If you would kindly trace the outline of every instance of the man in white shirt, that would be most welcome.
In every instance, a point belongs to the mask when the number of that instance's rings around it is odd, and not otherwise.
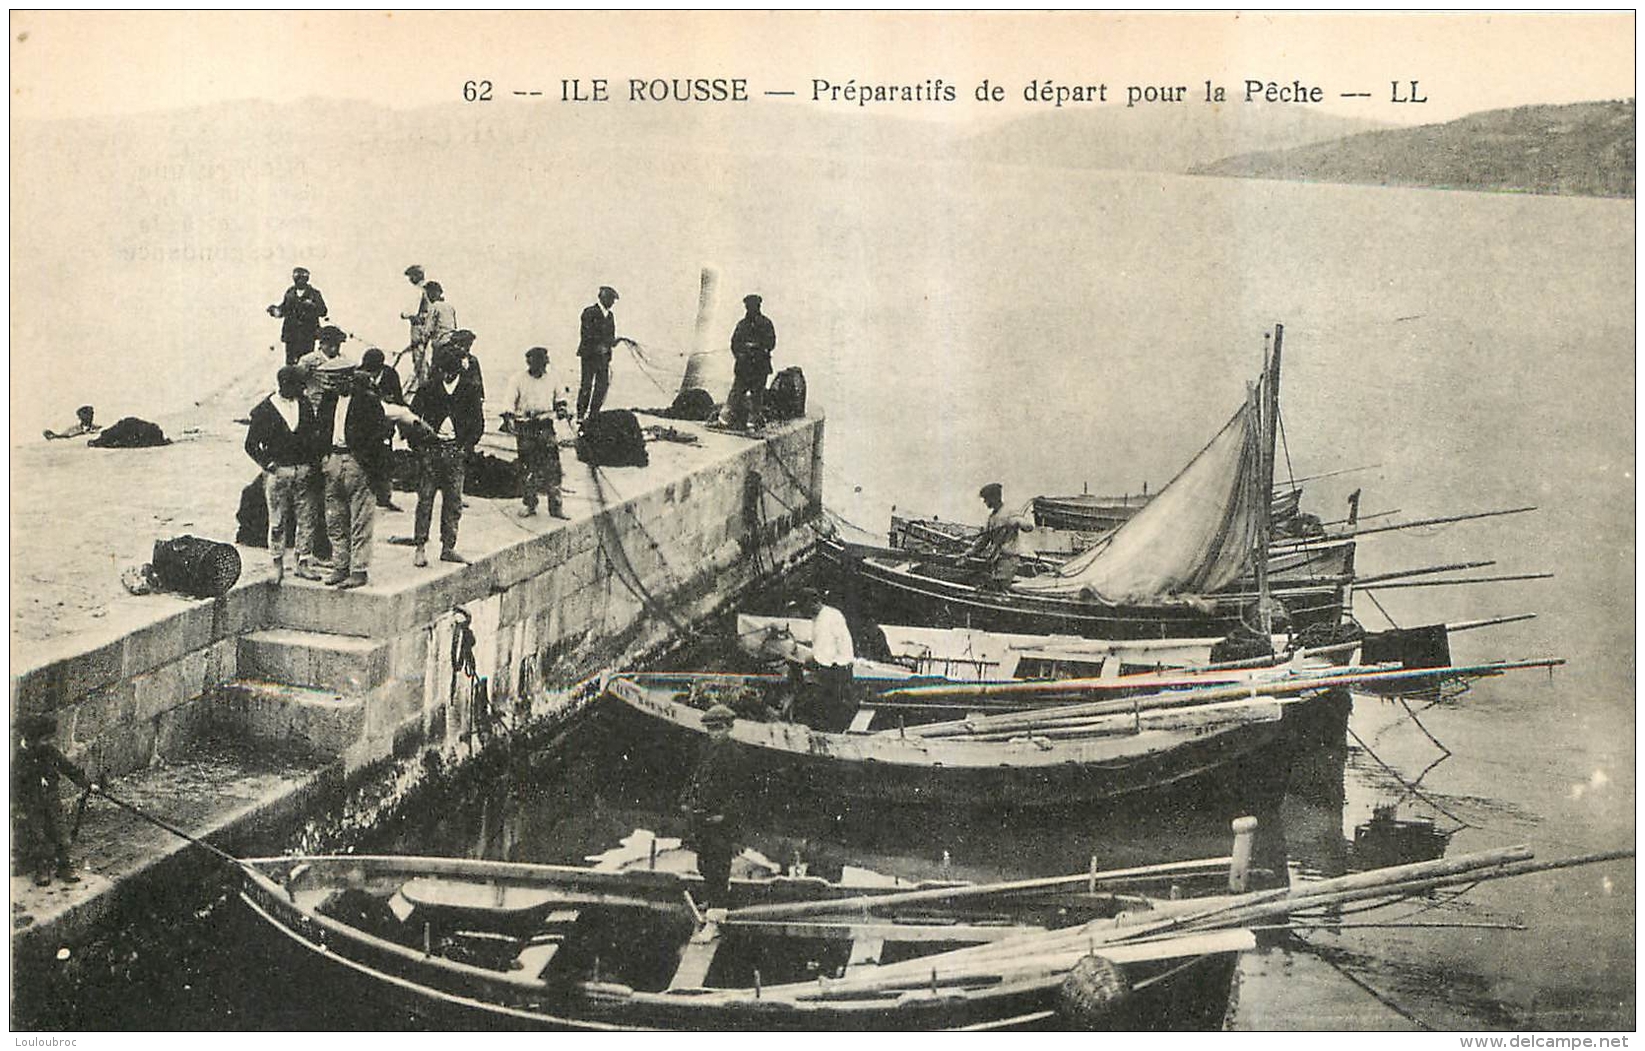
[[[550,515],[565,520],[561,494],[562,470],[554,424],[555,417],[568,418],[569,389],[548,371],[549,357],[546,347],[529,348],[525,356],[527,368],[511,377],[504,391],[501,415],[515,436],[524,516],[536,515],[539,488],[546,493]]]
[[[1021,511],[1009,512],[1003,509],[1003,487],[998,483],[990,483],[979,489],[979,496],[989,509],[990,515],[979,538],[968,553],[969,557],[987,559],[988,565],[982,586],[998,590],[1008,589],[1015,579],[1023,547],[1020,533],[1033,530],[1033,519]]]
[[[812,617],[812,638],[809,656],[804,658],[804,670],[815,682],[815,690],[802,690],[796,713],[797,720],[817,729],[833,731],[844,730],[851,722],[857,707],[851,688],[853,680],[854,646],[848,625],[841,611],[827,603],[819,592],[808,590],[800,595],[801,609]],[[796,655],[804,656],[803,648]]]
[[[431,305],[424,286],[425,274],[422,265],[414,264],[403,271],[409,282],[417,292],[417,302],[411,311],[403,311],[400,317],[409,322],[410,338],[406,351],[412,356],[413,368],[412,391],[422,386],[428,378],[428,351],[429,337],[428,330],[431,320]]]

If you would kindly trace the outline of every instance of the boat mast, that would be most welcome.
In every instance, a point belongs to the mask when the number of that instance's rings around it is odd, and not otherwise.
[[[1262,401],[1259,412],[1259,457],[1257,514],[1258,518],[1255,563],[1260,629],[1265,637],[1272,634],[1273,619],[1268,576],[1268,559],[1271,540],[1271,504],[1273,488],[1278,421],[1278,396],[1283,335],[1283,325],[1275,323],[1271,349],[1265,334],[1264,367],[1261,388]]]

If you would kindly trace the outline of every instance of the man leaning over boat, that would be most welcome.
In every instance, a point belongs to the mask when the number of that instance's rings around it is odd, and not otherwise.
[[[1033,530],[1033,518],[1021,511],[1006,512],[1003,505],[1003,490],[1000,482],[983,485],[978,494],[991,512],[978,539],[967,553],[968,557],[987,560],[986,572],[981,586],[1003,591],[1009,588],[1015,578],[1023,548],[1021,533]]]

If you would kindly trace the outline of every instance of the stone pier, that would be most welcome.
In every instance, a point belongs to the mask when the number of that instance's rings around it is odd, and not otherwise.
[[[458,544],[471,563],[411,566],[411,549],[391,542],[410,531],[413,493],[395,494],[405,511],[379,514],[369,586],[344,592],[292,577],[276,587],[265,550],[241,548],[247,571],[229,595],[213,601],[154,596],[113,600],[94,626],[26,647],[33,661],[12,671],[12,714],[56,713],[61,747],[118,796],[157,812],[186,832],[229,848],[323,815],[352,794],[388,794],[436,754],[446,759],[472,755],[491,732],[567,718],[594,698],[599,674],[639,661],[809,551],[821,505],[821,419],[804,419],[773,427],[759,440],[672,423],[696,444],[654,440],[649,467],[589,469],[564,448],[569,521],[520,515],[519,501],[470,498]],[[95,797],[84,809],[76,854],[84,860],[84,883],[39,889],[14,872],[12,894],[28,916],[13,941],[67,941],[84,931],[146,874],[157,877],[186,843]],[[189,450],[237,479],[249,472],[226,448]],[[224,538],[231,518],[217,529],[173,529]]]

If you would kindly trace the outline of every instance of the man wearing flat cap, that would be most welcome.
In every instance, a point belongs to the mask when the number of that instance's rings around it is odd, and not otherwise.
[[[348,337],[343,330],[333,325],[327,325],[317,331],[315,339],[318,345],[302,357],[297,363],[306,373],[305,397],[317,407],[323,388],[319,371],[330,361],[337,359],[341,353],[341,345]]]
[[[771,356],[776,344],[776,335],[773,322],[761,312],[762,300],[756,293],[744,297],[745,315],[736,325],[732,334],[730,348],[735,360],[734,384],[726,401],[723,422],[728,426],[757,430],[764,425],[764,397],[767,377],[772,371]]]
[[[460,563],[468,561],[455,551],[463,501],[464,477],[468,455],[484,431],[483,398],[478,382],[465,373],[461,355],[449,343],[433,353],[433,371],[430,381],[413,396],[411,410],[430,432],[417,441],[421,470],[419,488],[414,515],[414,566],[427,566],[425,548],[432,524],[433,502],[437,492],[441,500],[440,532],[442,561]]]
[[[1003,506],[1003,489],[1000,483],[988,483],[979,490],[979,495],[990,512],[980,537],[967,553],[969,557],[984,559],[988,562],[983,586],[997,590],[1004,590],[1010,587],[1015,578],[1023,547],[1020,533],[1033,530],[1033,518],[1022,511],[1007,512]]]
[[[689,819],[689,838],[697,856],[699,872],[703,878],[703,907],[726,907],[731,864],[737,840],[741,837],[741,798],[751,789],[740,756],[740,746],[730,737],[736,718],[733,710],[724,704],[715,704],[702,714],[701,722],[706,734],[680,806]]]
[[[387,364],[384,352],[380,348],[372,347],[366,350],[361,358],[359,373],[365,382],[365,386],[385,407],[405,405],[400,378],[396,370]],[[388,433],[369,453],[366,466],[378,508],[393,511],[402,510],[392,502],[392,433]]]
[[[267,311],[271,317],[283,319],[280,339],[285,344],[286,364],[294,364],[313,350],[320,322],[328,316],[328,308],[320,291],[309,284],[309,271],[298,266],[292,273],[292,285],[286,291],[280,303],[268,306]]]
[[[313,527],[323,513],[317,514],[312,502],[315,467],[311,436],[317,431],[314,405],[302,396],[308,376],[300,366],[290,365],[278,369],[276,390],[252,408],[244,450],[262,469],[268,520],[268,542],[274,564],[276,584],[284,582],[284,557],[287,538],[286,522],[289,515],[294,521],[296,560],[298,567],[312,566],[315,556]]]
[[[609,375],[612,353],[616,340],[615,323],[612,307],[620,296],[611,286],[600,286],[594,303],[585,308],[580,317],[580,338],[577,353],[581,363],[581,377],[577,400],[577,419],[579,423],[601,410],[609,384]]]
[[[323,392],[316,411],[316,442],[324,484],[327,532],[333,551],[333,570],[324,582],[344,590],[367,585],[376,507],[368,466],[372,466],[372,458],[392,429],[381,402],[369,388],[369,380],[349,359],[340,356],[329,360],[319,368]]]

